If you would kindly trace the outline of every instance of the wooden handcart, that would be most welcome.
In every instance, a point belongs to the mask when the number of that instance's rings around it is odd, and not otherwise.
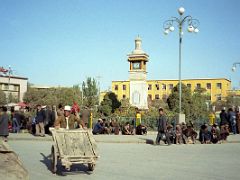
[[[97,160],[99,156],[98,156],[96,143],[91,132],[87,130],[79,129],[70,130],[62,129],[57,129],[51,128],[52,135],[54,143],[52,146],[51,150],[52,162],[52,172],[55,173],[57,172],[57,164],[59,159],[61,163],[67,170],[70,170],[71,165],[76,164],[87,164],[88,166],[89,171],[93,171],[96,164],[96,160]]]

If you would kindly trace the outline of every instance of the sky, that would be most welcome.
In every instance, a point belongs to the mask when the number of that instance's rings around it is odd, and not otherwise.
[[[10,64],[15,75],[29,77],[29,82],[36,85],[61,86],[69,86],[80,84],[88,77],[99,78],[101,90],[109,89],[113,80],[128,80],[129,65],[126,56],[134,50],[134,39],[139,35],[142,40],[142,48],[149,56],[149,61],[147,65],[147,79],[178,79],[178,39],[177,24],[174,31],[167,36],[163,35],[163,22],[174,16],[178,17],[178,7],[185,7],[185,15],[190,15],[200,21],[199,34],[187,33],[187,24],[184,28],[182,55],[182,78],[226,78],[231,80],[233,88],[240,88],[240,66],[232,73],[231,68],[234,62],[240,62],[240,25],[239,21],[240,13],[240,0],[234,0],[110,0],[20,0],[0,0],[0,66],[7,68]]]

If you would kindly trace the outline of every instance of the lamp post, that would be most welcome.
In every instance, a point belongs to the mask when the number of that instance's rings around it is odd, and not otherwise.
[[[9,64],[8,73],[8,83],[7,96],[6,101],[7,99],[7,106],[8,108],[8,104],[10,103],[9,95],[10,97],[10,80],[12,72],[11,66]]]
[[[183,27],[186,22],[188,26],[187,30],[191,33],[197,33],[199,32],[198,28],[199,22],[197,19],[193,19],[192,16],[189,15],[184,17],[183,15],[185,11],[186,10],[182,7],[181,6],[178,10],[179,15],[178,19],[177,17],[173,17],[168,20],[164,22],[163,27],[165,36],[169,34],[169,32],[173,32],[175,28],[174,29],[174,24],[176,24],[178,28],[179,38],[179,119],[182,111],[182,92],[181,75],[181,71],[182,53],[182,47],[183,31]]]
[[[240,65],[240,62],[235,62],[234,64],[233,62],[232,71],[235,72],[236,70],[237,65]]]

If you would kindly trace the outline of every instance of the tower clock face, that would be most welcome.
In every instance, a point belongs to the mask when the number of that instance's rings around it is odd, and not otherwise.
[[[134,62],[133,65],[133,69],[140,69],[140,62]]]

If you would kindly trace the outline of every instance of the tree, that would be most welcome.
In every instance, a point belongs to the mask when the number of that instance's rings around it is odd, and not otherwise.
[[[182,111],[186,116],[188,119],[190,115],[190,113],[192,102],[192,97],[190,87],[189,89],[186,85],[182,84]],[[167,100],[168,105],[170,110],[176,113],[180,112],[179,111],[179,85],[176,85],[172,90],[172,91]]]
[[[33,106],[38,105],[36,104],[47,105],[57,105],[61,103],[61,104],[66,105],[71,105],[75,102],[78,104],[82,103],[81,102],[81,94],[79,86],[74,86],[71,88],[57,88],[41,89],[37,89],[29,87],[27,92],[25,93],[23,98],[24,102],[28,103]]]
[[[16,97],[11,93],[10,93],[8,97],[8,103],[15,103],[19,102],[19,99]]]
[[[97,86],[96,81],[94,78],[88,77],[86,81],[87,82],[83,82],[82,87],[84,99],[83,100],[83,104],[89,108],[93,108],[94,106],[98,104],[99,100],[98,98],[99,94],[98,95],[98,90]]]
[[[0,91],[0,105],[5,105],[6,103],[6,95],[1,89]]]
[[[201,121],[207,118],[209,111],[208,113],[207,105],[206,103],[208,98],[206,94],[204,93],[207,92],[203,89],[196,89],[194,93],[192,95],[190,90],[186,85],[182,84],[182,111],[185,115],[186,116],[186,120],[189,121],[190,120],[194,122],[199,121]],[[179,111],[179,96],[178,85],[174,87],[167,101],[170,110],[171,110],[176,113],[180,112]]]
[[[121,102],[118,101],[116,94],[112,92],[107,92],[109,93],[106,93],[100,106],[99,107],[99,111],[105,115],[106,116],[108,116],[112,113],[114,113],[116,109],[117,109],[121,106]]]

